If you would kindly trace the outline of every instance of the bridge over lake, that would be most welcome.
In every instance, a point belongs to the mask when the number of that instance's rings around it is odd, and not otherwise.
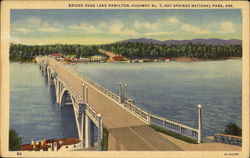
[[[78,74],[65,65],[50,57],[44,56],[37,56],[36,60],[44,76],[48,78],[48,83],[55,86],[56,101],[61,107],[68,106],[73,106],[78,133],[79,138],[82,143],[82,148],[93,148],[94,144],[97,144],[97,150],[102,150],[103,136],[104,128],[108,131],[108,150],[153,151],[177,151],[182,150],[181,148],[169,141],[148,125],[153,124],[171,131],[193,139],[199,143],[201,140],[201,118],[200,120],[201,110],[198,106],[199,114],[198,129],[174,122],[167,119],[152,114],[140,108],[134,104],[133,100],[127,97],[126,92],[126,85],[123,87],[119,82],[119,94],[116,94],[96,83]],[[97,141],[93,140],[94,134],[94,126],[97,126]]]

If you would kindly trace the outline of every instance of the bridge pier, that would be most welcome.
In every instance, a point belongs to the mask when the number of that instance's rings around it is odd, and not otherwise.
[[[86,148],[90,148],[91,146],[91,132],[90,123],[90,119],[86,114],[85,117],[85,146]]]
[[[47,66],[48,64],[44,62],[42,62],[42,74],[45,78],[47,74]]]
[[[85,108],[86,105],[81,106],[83,107],[80,119],[82,120],[78,122],[82,122],[80,124],[80,137],[82,149],[84,146],[84,137],[85,139],[84,134],[86,133],[84,133],[85,119],[84,120],[86,113],[85,112],[86,106]]]
[[[51,86],[53,85],[54,75],[55,75],[51,70],[48,65],[47,67],[47,75],[48,85]]]
[[[59,106],[60,104],[60,97],[62,92],[60,91],[62,91],[61,84],[61,83],[57,77],[55,80],[55,85],[56,89],[55,87],[56,91],[56,101]]]
[[[103,133],[103,129],[101,115],[100,113],[97,114],[98,118],[98,137],[97,141],[98,145],[97,146],[97,150],[100,151],[102,150],[102,145]]]

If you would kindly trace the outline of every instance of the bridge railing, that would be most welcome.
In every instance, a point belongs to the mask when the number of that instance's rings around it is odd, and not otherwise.
[[[158,116],[150,114],[149,116],[150,120],[150,123],[153,124],[157,125],[166,129],[180,134],[194,139],[197,140],[198,140],[198,135],[199,131],[198,130],[188,126],[174,122]]]
[[[81,76],[87,83],[100,91],[104,94],[108,96],[118,102],[120,99],[120,97],[116,94],[107,89],[103,87],[99,84],[92,81],[91,80]]]
[[[157,116],[153,114],[149,113],[145,111],[141,108],[130,102],[126,100],[123,105],[124,105],[125,110],[126,109],[149,124],[153,124],[164,128],[171,131],[175,132],[188,137],[198,140],[198,130],[194,128],[178,123],[175,122],[162,117]]]

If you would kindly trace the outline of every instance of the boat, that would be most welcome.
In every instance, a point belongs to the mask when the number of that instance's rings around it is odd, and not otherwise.
[[[34,140],[32,139],[30,144],[24,144],[20,146],[20,150],[25,151],[69,151],[81,149],[81,140],[73,138],[67,138],[63,139],[51,139],[34,142]]]

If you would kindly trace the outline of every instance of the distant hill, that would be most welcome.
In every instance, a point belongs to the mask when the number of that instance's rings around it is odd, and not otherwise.
[[[141,38],[139,39],[130,39],[122,41],[118,41],[121,42],[133,42],[146,43],[150,43],[164,45],[170,45],[174,44],[175,45],[182,45],[190,43],[197,44],[214,45],[240,45],[242,44],[242,40],[236,39],[225,40],[221,39],[214,38],[210,39],[201,39],[183,40],[168,40],[162,41],[153,39]]]

